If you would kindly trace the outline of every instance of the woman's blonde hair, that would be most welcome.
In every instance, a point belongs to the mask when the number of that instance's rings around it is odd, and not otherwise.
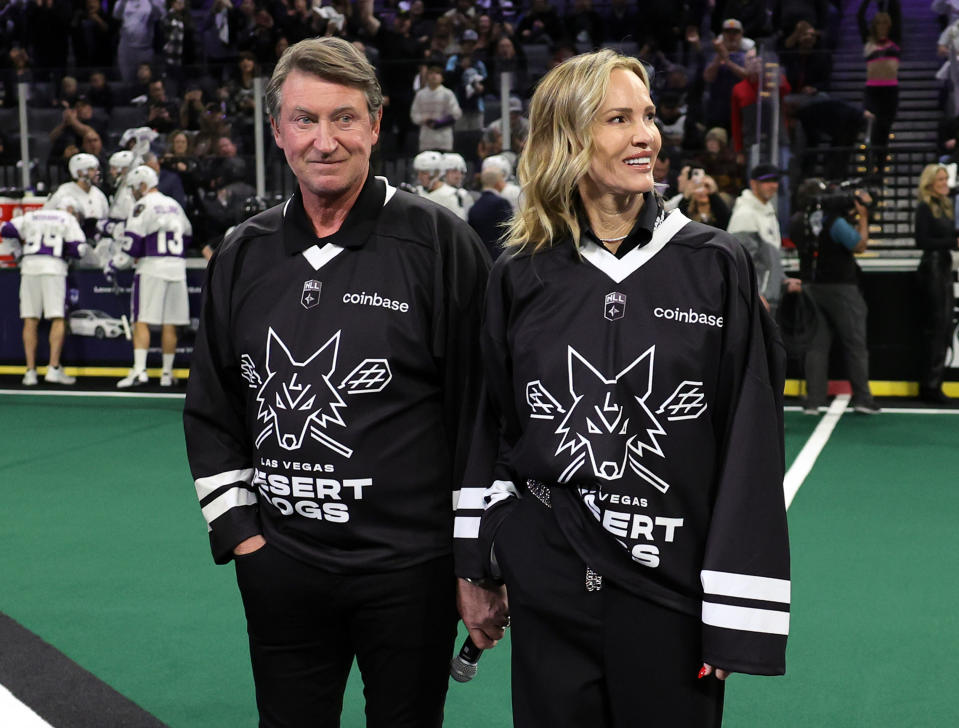
[[[931,190],[939,171],[947,172],[946,168],[941,164],[932,163],[925,166],[920,175],[917,193],[918,200],[929,206],[934,216],[938,218],[944,216],[952,219],[954,215],[954,210],[948,198],[937,195]]]
[[[523,192],[519,206],[509,225],[505,246],[519,250],[541,250],[570,234],[578,249],[581,235],[578,185],[589,169],[594,149],[592,125],[607,93],[610,76],[617,69],[632,71],[649,87],[649,80],[644,65],[636,59],[607,49],[573,57],[551,70],[538,84],[530,105],[528,138],[518,163],[517,175]]]

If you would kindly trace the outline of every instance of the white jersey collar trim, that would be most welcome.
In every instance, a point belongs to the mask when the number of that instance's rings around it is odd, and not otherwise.
[[[678,231],[691,221],[678,210],[674,210],[666,215],[665,219],[655,228],[650,242],[644,246],[635,248],[620,259],[603,247],[590,240],[582,238],[581,250],[583,258],[604,273],[616,283],[620,283],[650,260],[665,247]]]

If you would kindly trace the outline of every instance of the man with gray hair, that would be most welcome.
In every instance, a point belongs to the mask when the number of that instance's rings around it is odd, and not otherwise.
[[[355,657],[363,677],[368,727],[441,726],[456,624],[456,603],[477,647],[490,647],[503,636],[508,617],[503,590],[482,583],[482,555],[474,552],[479,519],[453,519],[475,414],[482,398],[478,330],[489,261],[476,234],[448,210],[395,188],[370,172],[370,153],[379,138],[383,98],[373,68],[359,51],[341,38],[307,39],[286,49],[265,91],[273,134],[299,184],[290,200],[246,220],[227,236],[210,261],[184,413],[188,456],[216,563],[233,561],[246,615],[261,726],[338,726],[347,677]]]

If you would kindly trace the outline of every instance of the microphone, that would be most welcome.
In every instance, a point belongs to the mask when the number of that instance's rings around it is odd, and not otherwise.
[[[471,638],[468,635],[459,653],[452,658],[450,665],[450,675],[456,681],[462,683],[467,682],[473,678],[477,672],[477,664],[483,652],[483,651],[474,644]]]

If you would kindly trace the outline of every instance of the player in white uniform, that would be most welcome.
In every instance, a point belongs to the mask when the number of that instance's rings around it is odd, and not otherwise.
[[[68,167],[73,181],[63,183],[57,189],[45,202],[44,207],[48,209],[60,209],[60,202],[63,197],[70,197],[79,200],[82,204],[83,229],[87,237],[93,237],[99,225],[108,217],[109,203],[106,196],[100,188],[96,186],[100,179],[100,166],[97,157],[88,153],[78,153],[69,158]],[[100,267],[100,260],[91,248],[80,264],[85,267]]]
[[[186,278],[185,251],[192,239],[192,226],[179,204],[157,190],[158,178],[154,170],[142,164],[126,176],[136,204],[126,223],[122,249],[111,262],[114,268],[128,267],[136,259],[136,271],[132,294],[134,361],[130,374],[118,382],[117,387],[124,388],[147,383],[146,359],[150,341],[149,325],[162,325],[162,363],[161,386],[172,386],[174,382],[172,371],[177,342],[177,327],[190,323]]]
[[[462,218],[466,220],[470,208],[474,201],[468,190],[463,188],[464,177],[467,171],[467,166],[463,157],[457,153],[443,153],[444,174],[443,179],[453,190],[462,213]]]
[[[61,194],[57,209],[43,209],[30,211],[3,224],[0,236],[18,240],[22,248],[20,298],[20,314],[23,321],[23,341],[27,369],[22,383],[28,387],[38,384],[36,361],[39,320],[45,318],[51,321],[49,340],[50,355],[48,368],[44,378],[45,382],[70,385],[75,383],[75,378],[66,374],[60,366],[60,358],[65,335],[65,315],[67,258],[81,258],[89,247],[77,216],[82,214],[83,202],[76,198]]]
[[[422,189],[420,195],[449,209],[462,219],[466,218],[458,199],[454,188],[444,182],[443,177],[446,171],[443,152],[428,151],[417,154],[413,161],[413,168],[417,175],[417,180]]]
[[[113,188],[107,217],[98,223],[97,229],[101,237],[100,241],[97,245],[96,253],[104,264],[108,263],[120,249],[123,243],[125,221],[131,216],[134,206],[134,199],[126,179],[128,174],[133,168],[135,158],[133,152],[126,150],[114,153],[109,159],[109,178]]]

